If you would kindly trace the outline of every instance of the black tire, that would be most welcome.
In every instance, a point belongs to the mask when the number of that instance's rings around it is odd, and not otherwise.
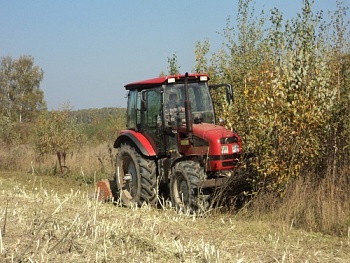
[[[118,149],[116,161],[116,180],[118,192],[122,202],[125,205],[130,205],[131,203],[135,203],[140,206],[144,202],[149,204],[153,204],[157,202],[156,183],[156,164],[153,160],[144,158],[131,146],[127,144],[122,144]]]
[[[205,211],[209,206],[209,197],[202,195],[201,190],[199,187],[200,183],[205,177],[204,169],[200,167],[199,163],[192,161],[183,161],[178,163],[173,167],[171,176],[170,181],[170,190],[171,200],[176,209],[186,212],[188,211],[192,213],[194,212]]]

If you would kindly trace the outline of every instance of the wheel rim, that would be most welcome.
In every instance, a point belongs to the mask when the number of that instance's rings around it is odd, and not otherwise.
[[[177,178],[176,179],[174,185],[174,196],[176,204],[177,204],[182,207],[185,206],[187,206],[189,201],[189,190],[187,182],[183,176],[184,175],[176,175]]]
[[[124,171],[124,188],[123,190],[128,199],[131,199],[136,196],[137,192],[137,174],[136,167],[134,163],[130,157],[126,157],[124,160],[124,165],[123,163]],[[126,177],[130,176],[130,179]]]

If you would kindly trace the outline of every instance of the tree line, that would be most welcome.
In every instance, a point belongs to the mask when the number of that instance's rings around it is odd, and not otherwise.
[[[98,142],[112,140],[115,135],[116,131],[125,127],[125,109],[112,108],[96,109],[73,111],[70,105],[63,105],[60,109],[48,111],[44,97],[44,93],[40,88],[40,84],[44,76],[44,72],[39,66],[34,64],[34,58],[30,56],[22,56],[17,59],[6,57],[1,58],[0,63],[0,145],[7,146],[31,142],[35,148],[39,158],[39,160],[47,155],[53,155],[57,156],[57,171],[62,173],[66,171],[66,156],[79,148],[88,140],[91,142]]]

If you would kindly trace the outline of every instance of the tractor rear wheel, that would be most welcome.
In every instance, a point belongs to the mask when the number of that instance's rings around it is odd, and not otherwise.
[[[192,161],[183,161],[178,163],[173,167],[171,176],[170,181],[170,192],[172,204],[179,210],[186,212],[188,211],[192,213],[205,210],[209,208],[209,197],[201,194],[201,189],[199,189],[199,185],[202,179],[205,178],[204,169],[200,167],[199,163]]]
[[[116,181],[119,194],[121,200],[124,205],[129,205],[133,203],[140,205],[144,202],[149,204],[153,204],[157,202],[156,195],[157,197],[156,188],[156,164],[153,160],[144,158],[136,151],[136,149],[128,144],[122,144],[118,149],[116,161]]]

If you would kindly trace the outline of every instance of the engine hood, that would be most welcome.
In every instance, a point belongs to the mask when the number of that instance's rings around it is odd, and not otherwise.
[[[200,123],[202,124],[193,124],[193,133],[192,131],[193,136],[194,136],[198,137],[207,141],[213,146],[213,144],[216,145],[226,144],[224,139],[229,138],[236,137],[237,141],[241,148],[241,137],[236,133],[224,127],[218,125],[205,123]],[[186,133],[186,126],[182,126],[178,128],[178,132],[182,133]],[[232,143],[232,140],[228,140],[227,139],[228,143]]]
[[[194,134],[204,139],[213,138],[231,137],[237,134],[223,127],[218,125],[202,123],[203,124],[199,124],[193,125],[193,128]]]

